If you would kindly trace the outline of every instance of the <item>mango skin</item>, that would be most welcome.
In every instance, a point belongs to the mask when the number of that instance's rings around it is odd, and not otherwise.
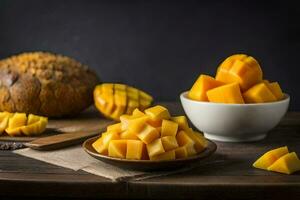
[[[262,81],[263,74],[260,66],[258,62],[252,57],[245,54],[237,54],[229,57],[223,61],[217,69],[216,80],[226,83],[229,83],[238,82],[240,86],[242,91],[246,91],[248,89],[252,86]]]

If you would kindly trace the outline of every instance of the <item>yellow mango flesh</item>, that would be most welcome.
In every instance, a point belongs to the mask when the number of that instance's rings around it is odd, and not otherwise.
[[[216,76],[216,80],[226,83],[232,83],[236,82],[239,83],[240,87],[241,87],[242,91],[246,91],[248,89],[252,86],[262,81],[262,78],[263,74],[261,68],[259,64],[253,57],[243,54],[238,54],[229,57],[223,61],[219,67],[218,68]]]
[[[164,120],[162,121],[161,132],[161,137],[166,136],[176,136],[178,128],[178,124],[174,122],[168,120]]]
[[[112,157],[121,158],[126,158],[127,146],[127,140],[113,140],[109,142],[108,151],[108,155]]]
[[[238,83],[231,83],[233,84],[229,84],[215,88],[211,90],[207,91],[207,95],[210,102],[219,103],[238,104],[244,104],[244,100],[241,93]]]
[[[49,120],[45,117],[42,117],[30,114],[28,117],[28,122],[26,126],[22,126],[21,129],[22,133],[29,136],[32,135],[36,135],[40,134],[45,131],[48,121]],[[37,120],[39,121],[36,121]]]
[[[246,103],[258,103],[273,102],[277,100],[276,98],[266,84],[262,82],[255,85],[245,92],[244,91],[243,96],[244,98]]]
[[[264,154],[257,160],[253,163],[253,167],[261,169],[263,169],[267,170],[269,166],[270,166],[278,159],[282,156],[288,153],[288,149],[287,146],[283,146],[285,147],[282,147],[275,149],[269,151]]]
[[[150,157],[150,160],[157,161],[162,161],[171,160],[175,160],[176,158],[175,151],[173,150],[171,151],[165,152],[161,154],[154,156]]]
[[[179,130],[187,130],[189,127],[187,118],[184,116],[175,116],[177,117],[172,117],[171,120],[176,123],[178,124]]]
[[[27,121],[27,117],[25,113],[16,113],[9,119],[8,126],[5,130],[6,133],[11,136],[17,136],[22,134],[21,129],[21,127],[26,125]]]
[[[179,131],[176,136],[177,141],[179,146],[183,146],[189,144],[190,144],[194,145],[195,143],[192,138],[188,136],[188,134],[184,131]]]
[[[156,121],[158,120],[169,119],[170,117],[169,111],[164,107],[159,105],[152,107],[145,110],[146,115],[148,115],[149,116],[151,120]]]
[[[186,130],[186,134],[193,140],[195,144],[194,143],[194,147],[197,153],[202,152],[207,146],[207,141],[202,134],[195,132],[191,129],[190,128],[187,132]]]
[[[272,165],[267,168],[269,171],[273,171],[287,174],[291,174],[297,171],[300,171],[300,161],[298,157],[295,152],[293,152],[284,155],[275,161]]]
[[[269,89],[276,98],[276,100],[280,100],[284,98],[284,95],[278,82],[274,82],[270,83],[265,81],[264,82]]]
[[[147,147],[148,154],[150,158],[157,155],[161,154],[165,152],[162,142],[161,138],[159,138],[155,140],[151,143],[146,145]]]
[[[206,92],[211,89],[218,87],[224,84],[224,83],[221,82],[214,79],[214,78],[207,75],[200,75],[197,80],[194,84],[190,90],[188,94],[188,97],[194,100],[203,101],[208,101],[207,95]]]
[[[107,132],[106,134],[105,132],[101,138],[103,138],[102,140],[102,144],[99,146],[97,148],[98,153],[103,154],[107,154],[108,152],[108,148],[109,144],[112,140],[116,140],[120,139],[119,134],[115,132]]]
[[[114,157],[137,160],[154,160],[158,161],[178,159],[193,156],[205,149],[207,145],[205,138],[199,133],[197,133],[190,128],[186,117],[184,116],[171,117],[168,110],[162,106],[155,106],[148,109],[143,112],[137,108],[133,110],[131,115],[126,114],[120,115],[120,123],[108,126],[106,132],[102,133],[102,136],[92,144],[93,148],[100,154]],[[118,89],[121,89],[123,86],[119,84]],[[126,143],[126,148],[124,140]]]
[[[143,130],[138,133],[137,136],[138,138],[146,144],[149,144],[154,140],[160,137],[160,135],[156,128],[151,126],[147,124],[146,124]]]
[[[165,151],[169,151],[174,149],[178,147],[179,146],[177,142],[177,140],[175,136],[163,136],[165,137],[161,137],[161,140]]]
[[[141,160],[143,155],[143,149],[146,148],[144,143],[142,141],[138,140],[127,140],[127,144],[126,159],[132,159]]]
[[[119,121],[120,116],[126,113],[131,115],[135,108],[139,108],[143,110],[151,105],[154,99],[148,94],[135,88],[122,84],[105,83],[96,86],[93,93],[94,97],[95,106],[105,117],[113,119]]]
[[[184,146],[182,146],[175,149],[175,155],[176,159],[178,159],[187,158],[188,156],[187,148]]]

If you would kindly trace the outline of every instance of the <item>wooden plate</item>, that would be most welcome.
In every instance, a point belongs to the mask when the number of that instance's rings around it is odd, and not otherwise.
[[[86,152],[91,156],[97,159],[110,164],[120,167],[124,168],[144,171],[159,170],[168,170],[181,167],[186,166],[209,156],[215,152],[217,148],[216,144],[209,140],[208,141],[208,145],[206,149],[202,152],[194,156],[183,159],[179,159],[166,161],[161,161],[139,160],[130,160],[118,158],[109,157],[109,156],[102,155],[96,152],[92,146],[92,143],[98,139],[98,136],[86,140],[83,144],[83,147]]]

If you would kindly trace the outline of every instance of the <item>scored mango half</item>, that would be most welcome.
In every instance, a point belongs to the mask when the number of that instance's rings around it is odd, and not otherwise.
[[[48,118],[31,114],[28,115],[28,116],[24,113],[18,113],[0,112],[0,134],[6,133],[7,135],[12,136],[27,136],[38,135],[45,131],[46,127],[48,123]]]
[[[97,85],[94,90],[94,100],[96,108],[106,117],[114,120],[119,121],[121,115],[126,114],[131,115],[134,109],[138,108],[143,111],[151,105],[153,101],[153,97],[147,93],[136,88],[124,84],[105,83]]]
[[[158,161],[180,159],[195,155],[205,150],[208,144],[206,140],[201,133],[195,131],[189,126],[186,116],[181,116],[171,117],[168,109],[160,105],[158,105],[147,109],[143,112],[136,108],[131,115],[125,114],[120,117],[121,122],[108,126],[106,132],[102,133],[100,137],[92,145],[95,150],[100,154],[123,159],[148,160]]]

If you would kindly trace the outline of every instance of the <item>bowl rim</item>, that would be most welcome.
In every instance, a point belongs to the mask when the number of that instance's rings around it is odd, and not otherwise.
[[[187,93],[190,91],[188,90],[186,91],[185,91],[180,94],[180,98],[181,100],[183,99],[190,102],[197,104],[206,105],[224,106],[233,107],[237,107],[237,106],[241,107],[245,107],[262,106],[269,106],[278,104],[287,103],[290,101],[290,95],[286,94],[288,93],[282,93],[284,94],[284,98],[281,100],[273,102],[260,103],[256,103],[238,104],[220,103],[209,102],[201,101],[194,100],[187,97]]]

